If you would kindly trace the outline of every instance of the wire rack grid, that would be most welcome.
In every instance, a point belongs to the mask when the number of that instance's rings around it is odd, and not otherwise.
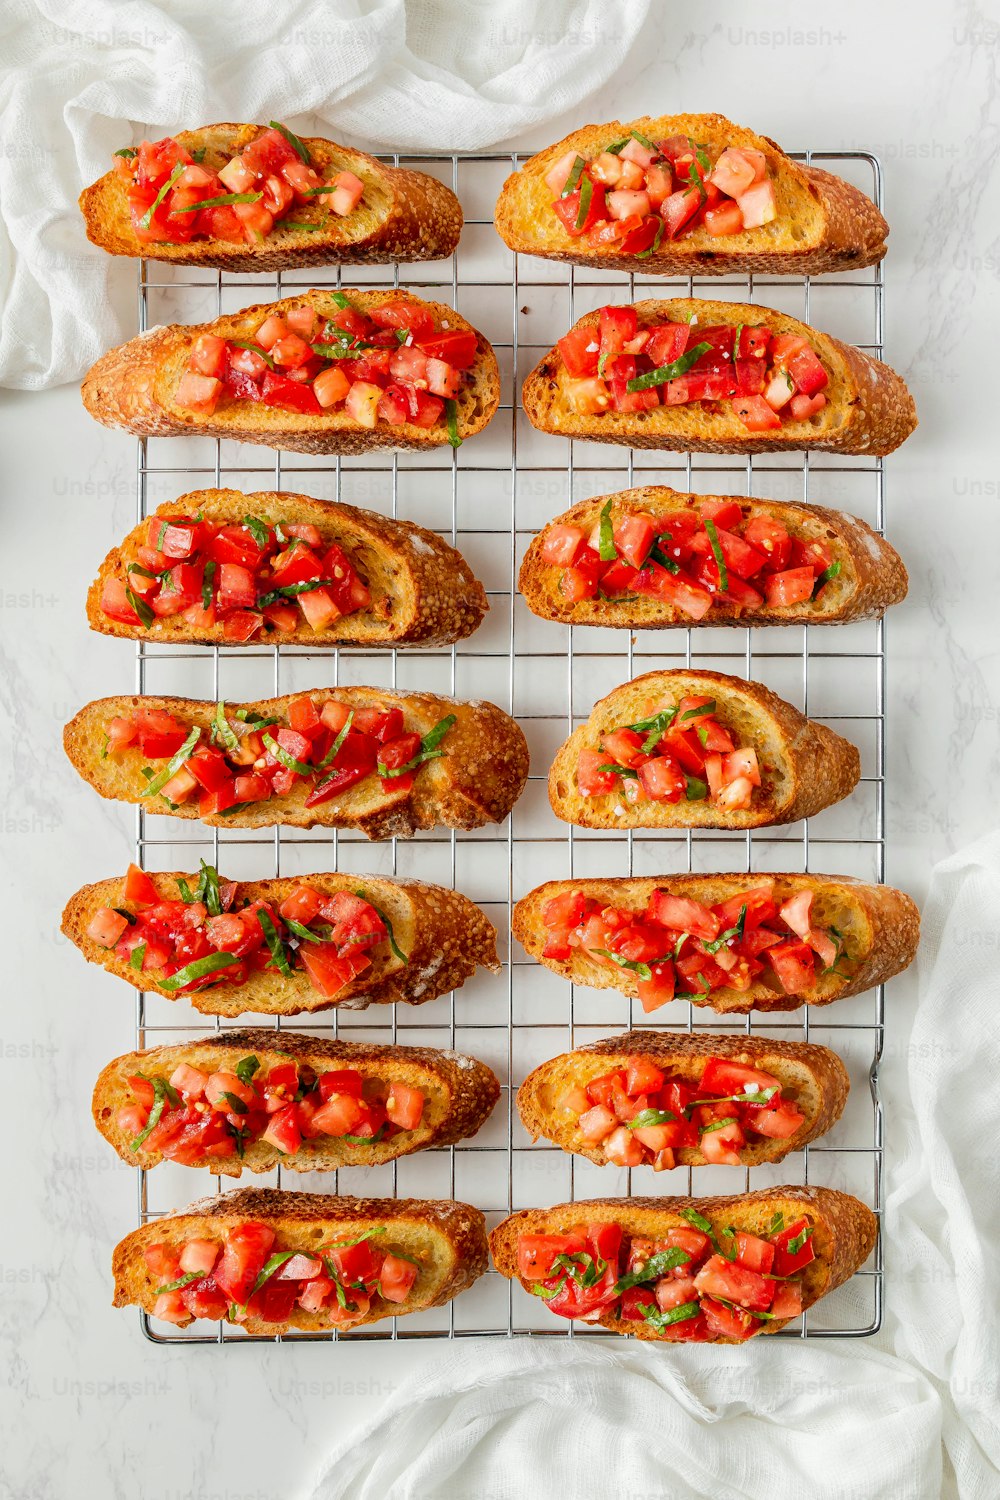
[[[450,260],[414,265],[249,276],[139,264],[139,330],[167,321],[195,322],[310,287],[405,286],[455,306],[491,339],[501,364],[504,396],[488,430],[455,453],[371,453],[358,458],[313,458],[199,438],[141,440],[137,460],[138,516],[193,487],[281,488],[354,503],[430,525],[461,549],[487,586],[491,612],[477,635],[448,649],[407,651],[137,647],[136,690],[237,700],[337,684],[363,683],[491,698],[519,719],[533,757],[528,787],[505,826],[372,845],[358,835],[327,830],[219,831],[136,812],[136,861],[150,869],[191,868],[203,856],[237,880],[329,870],[408,875],[457,887],[479,903],[498,927],[504,977],[477,976],[458,993],[421,1005],[291,1019],[288,1028],[321,1036],[456,1047],[488,1061],[503,1083],[501,1103],[476,1139],[385,1165],[291,1179],[296,1188],[379,1196],[454,1197],[480,1206],[491,1225],[513,1209],[589,1197],[744,1191],[785,1182],[818,1182],[851,1190],[881,1210],[883,1123],[877,1080],[884,1018],[882,989],[820,1011],[727,1020],[678,1001],[648,1017],[616,992],[575,988],[528,959],[509,937],[512,902],[543,879],[589,875],[809,869],[884,879],[885,635],[882,621],[824,628],[698,629],[632,633],[558,626],[532,617],[516,591],[519,560],[536,529],[576,500],[640,483],[664,482],[684,490],[818,501],[862,515],[880,532],[886,518],[881,460],[793,454],[747,459],[637,452],[534,433],[519,408],[520,383],[543,352],[587,309],[641,295],[700,295],[763,303],[828,328],[877,356],[883,352],[883,268],[814,278],[665,278],[576,269],[510,254],[494,233],[491,210],[502,181],[528,154],[502,153],[469,157],[385,155],[382,161],[432,172],[455,189],[468,215],[461,245]],[[560,742],[610,687],[659,665],[715,668],[761,679],[800,708],[854,738],[862,753],[863,778],[852,798],[807,823],[756,832],[591,832],[558,823],[544,794],[547,768]],[[617,1171],[529,1141],[513,1105],[517,1086],[533,1065],[557,1053],[634,1023],[668,1030],[731,1031],[824,1041],[842,1053],[854,1085],[845,1115],[829,1135],[776,1167]],[[558,1321],[522,1289],[491,1272],[447,1307],[358,1330],[351,1341],[522,1334],[607,1337],[603,1330]],[[778,1337],[864,1337],[880,1328],[884,1266],[880,1243],[867,1267]],[[135,1000],[135,1045],[142,1047],[204,1036],[226,1025],[151,993]],[[177,1208],[205,1190],[206,1177],[168,1163],[136,1177],[140,1224]],[[852,152],[799,154],[853,180],[881,206],[883,174],[874,155]],[[140,1314],[143,1331],[155,1343],[257,1342],[235,1327],[177,1329]],[[284,1335],[281,1341],[336,1340],[332,1333]],[[281,1185],[281,1170],[252,1182]]]

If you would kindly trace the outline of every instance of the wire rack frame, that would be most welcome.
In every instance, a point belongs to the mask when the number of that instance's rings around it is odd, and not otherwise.
[[[347,834],[207,829],[176,838],[168,821],[136,809],[135,857],[144,868],[170,868],[172,859],[208,857],[230,875],[226,860],[252,859],[249,875],[345,868],[395,874],[413,857],[435,865],[425,878],[467,889],[493,917],[504,949],[516,897],[549,875],[812,868],[811,856],[822,849],[825,868],[885,880],[885,628],[882,620],[831,632],[809,627],[630,633],[567,628],[533,620],[517,597],[519,554],[541,524],[583,495],[664,479],[682,489],[819,500],[862,511],[840,493],[862,490],[867,520],[885,531],[883,461],[802,455],[723,460],[610,449],[534,435],[519,416],[519,385],[539,356],[590,306],[656,292],[762,301],[810,321],[821,298],[825,323],[877,357],[883,353],[884,268],[817,278],[662,278],[566,268],[509,254],[491,229],[494,189],[531,153],[494,153],[475,156],[383,155],[386,164],[422,167],[447,181],[464,201],[479,197],[451,261],[400,267],[252,276],[191,273],[139,262],[138,319],[140,332],[160,321],[158,295],[169,300],[171,319],[194,321],[310,286],[404,285],[451,302],[487,333],[501,358],[504,392],[491,428],[455,453],[312,461],[212,442],[209,457],[184,465],[191,439],[155,440],[137,443],[137,520],[147,516],[152,484],[290,488],[356,501],[355,486],[377,480],[374,508],[432,524],[462,549],[489,549],[488,597],[499,624],[448,650],[326,651],[276,647],[170,649],[141,643],[136,648],[136,690],[183,692],[186,673],[197,672],[206,697],[253,697],[342,681],[415,686],[411,671],[444,674],[434,688],[467,697],[472,682],[517,717],[532,744],[532,772],[522,801],[500,829],[430,833],[409,844],[371,845]],[[884,1120],[877,1079],[885,1031],[882,987],[821,1013],[739,1018],[744,1032],[826,1040],[850,1059],[854,1089],[841,1127],[773,1170],[682,1167],[654,1179],[647,1167],[619,1173],[529,1142],[513,1107],[517,1083],[535,1062],[586,1040],[641,1024],[711,1034],[738,1025],[680,1002],[648,1018],[615,993],[580,990],[511,951],[486,1000],[475,983],[403,1016],[401,1007],[290,1020],[295,1031],[486,1050],[504,1088],[493,1118],[476,1139],[379,1167],[312,1177],[319,1190],[382,1195],[460,1197],[481,1207],[491,1225],[515,1208],[579,1197],[741,1191],[789,1180],[850,1187],[881,1216]],[[675,666],[709,665],[762,678],[809,713],[818,675],[833,672],[835,705],[812,706],[814,717],[835,719],[848,735],[864,735],[860,812],[844,826],[831,811],[788,829],[720,835],[709,832],[595,834],[556,824],[544,799],[545,772],[555,744],[586,716],[599,693],[666,658]],[[615,1337],[598,1328],[560,1322],[521,1290],[491,1273],[446,1307],[347,1334],[352,1342],[479,1336]],[[866,1337],[881,1327],[885,1272],[880,1239],[872,1258],[843,1289],[776,1336],[785,1338]],[[223,1023],[142,993],[134,1005],[136,1047],[222,1032]],[[136,1174],[139,1224],[177,1208],[204,1189],[204,1175],[163,1166]],[[139,1312],[143,1334],[154,1343],[336,1342],[337,1331],[259,1337],[221,1323],[213,1333],[175,1329]],[[882,165],[868,152],[805,152],[795,156],[852,177],[882,207]],[[484,292],[506,294],[508,328],[473,313],[469,304]],[[430,474],[443,499],[430,516],[414,514],[412,498]],[[253,691],[230,688],[235,661],[254,663]],[[410,1169],[422,1156],[434,1167],[432,1189],[422,1192]],[[840,313],[860,309],[864,327],[844,330]],[[543,327],[535,319],[535,299],[549,310]],[[518,504],[534,487],[541,504]],[[281,1169],[256,1182],[283,1183]]]

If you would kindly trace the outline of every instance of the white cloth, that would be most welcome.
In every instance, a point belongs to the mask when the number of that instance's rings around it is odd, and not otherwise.
[[[308,124],[359,144],[433,151],[487,147],[575,107],[619,70],[647,15],[650,0],[458,0],[281,0],[277,6],[254,0],[163,0],[162,4],[105,0],[5,0],[0,31],[0,265],[3,317],[0,326],[0,384],[33,390],[79,377],[105,349],[129,334],[133,303],[129,268],[87,243],[76,202],[80,189],[108,169],[112,151],[133,141],[132,121],[156,134],[220,120],[283,120],[297,130]]]
[[[761,1496],[812,1495],[828,1500],[995,1500],[1000,1494],[1000,1212],[995,1153],[1000,1134],[1000,987],[996,971],[1000,932],[1000,835],[994,835],[936,867],[925,912],[917,1016],[908,1040],[894,1021],[890,992],[885,1090],[890,1149],[886,1213],[887,1313],[882,1334],[868,1341],[761,1341],[744,1348],[659,1348],[574,1342],[457,1343],[429,1374],[404,1384],[366,1428],[338,1444],[309,1492],[314,1500],[521,1500],[539,1495],[576,1500],[760,1500]]]

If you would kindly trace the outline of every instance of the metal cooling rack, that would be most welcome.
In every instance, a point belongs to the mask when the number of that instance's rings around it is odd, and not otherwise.
[[[519,411],[519,386],[540,355],[587,309],[656,292],[755,301],[801,316],[880,356],[883,348],[883,268],[816,278],[665,278],[576,269],[510,254],[492,229],[492,208],[502,181],[529,153],[471,157],[386,155],[382,160],[437,174],[457,192],[468,215],[461,246],[450,260],[400,268],[329,268],[324,274],[232,275],[139,263],[139,330],[167,321],[196,322],[308,287],[403,285],[454,305],[491,339],[501,364],[504,398],[490,428],[457,451],[318,459],[206,439],[152,439],[138,444],[137,514],[192,487],[283,488],[351,502],[430,525],[459,546],[486,584],[492,612],[476,636],[449,649],[405,651],[137,647],[136,690],[238,700],[322,686],[362,682],[492,698],[520,721],[532,751],[532,773],[524,795],[503,827],[373,844],[350,832],[210,830],[136,812],[136,859],[149,869],[189,868],[204,856],[238,880],[334,869],[408,875],[458,887],[482,905],[498,927],[504,974],[473,978],[459,993],[425,1004],[293,1019],[288,1026],[317,1035],[457,1047],[489,1061],[505,1086],[494,1116],[474,1140],[380,1166],[290,1178],[295,1188],[386,1196],[457,1197],[480,1206],[491,1226],[513,1209],[595,1196],[735,1192],[751,1188],[749,1169],[604,1170],[526,1137],[514,1107],[515,1089],[532,1066],[564,1049],[639,1024],[663,1029],[724,1030],[826,1041],[845,1057],[854,1085],[844,1117],[828,1135],[776,1167],[755,1168],[752,1186],[811,1181],[849,1189],[881,1212],[883,1121],[877,1078],[884,1019],[882,989],[815,1011],[727,1020],[677,1001],[650,1017],[616,992],[577,989],[508,946],[512,902],[543,879],[587,875],[810,869],[883,880],[885,868],[885,633],[881,621],[834,628],[697,629],[652,633],[569,628],[534,619],[515,590],[520,557],[536,529],[577,499],[642,483],[667,482],[679,489],[801,499],[842,506],[882,530],[885,517],[882,461],[807,454],[752,458],[641,453],[536,434]],[[851,798],[806,823],[758,832],[591,832],[558,823],[548,806],[544,779],[557,746],[604,692],[638,672],[662,665],[712,667],[760,679],[813,716],[839,727],[862,751],[863,780]],[[560,1323],[522,1289],[491,1272],[447,1307],[362,1329],[351,1340],[521,1335],[607,1337],[603,1330]],[[868,1266],[779,1337],[865,1337],[881,1327],[884,1261],[880,1242]],[[151,993],[136,998],[135,1044],[144,1047],[223,1030],[223,1023]],[[166,1164],[136,1177],[140,1223],[185,1205],[208,1187],[207,1175]],[[882,206],[881,164],[866,152],[800,154],[854,181]],[[154,1343],[262,1342],[224,1324],[211,1334],[178,1330],[141,1314],[143,1332]],[[284,1342],[335,1340],[332,1333],[284,1335]],[[281,1170],[240,1183],[281,1184]]]

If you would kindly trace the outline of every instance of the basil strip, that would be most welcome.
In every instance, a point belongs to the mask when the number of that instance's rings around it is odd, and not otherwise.
[[[263,909],[256,913],[275,966],[284,977],[291,977],[292,971],[285,953],[284,946],[279,936],[269,913]]]
[[[141,971],[143,967],[143,963],[148,946],[146,942],[142,940],[131,952],[129,961],[132,969]]]
[[[678,1247],[672,1247],[667,1250],[654,1253],[643,1265],[624,1275],[615,1283],[614,1292],[619,1294],[646,1281],[655,1280],[688,1263],[691,1259],[691,1254]]]
[[[232,205],[237,203],[242,204],[259,202],[263,196],[262,191],[252,193],[231,193],[201,200],[197,203],[177,209],[172,211],[179,213],[197,212],[203,208]]]
[[[671,558],[654,542],[649,554],[649,558],[657,562],[669,572],[675,574],[680,573],[680,564],[675,560]],[[660,539],[670,539],[670,533],[664,533]]]
[[[705,781],[685,774],[685,797],[687,801],[704,800],[708,795],[708,786]]]
[[[123,907],[116,907],[111,909],[124,918],[130,925],[135,925],[137,920],[136,916]]]
[[[651,1304],[641,1309],[644,1320],[657,1330],[661,1330],[671,1325],[697,1317],[701,1311],[700,1302],[694,1301],[674,1307],[663,1313],[657,1306]]]
[[[278,1270],[298,1252],[294,1251],[281,1251],[270,1256],[259,1273],[243,1306],[245,1308],[252,1297]]]
[[[714,714],[717,710],[717,703],[715,699],[709,699],[706,702],[688,710],[681,717],[681,723],[685,720],[710,714]]]
[[[704,516],[704,525],[711,544],[712,552],[719,572],[719,587],[721,592],[727,592],[729,585],[728,572],[722,551],[715,522],[711,517]],[[708,711],[707,706],[701,711]]]
[[[149,628],[153,623],[155,616],[149,605],[126,584],[125,593],[127,601],[135,611],[143,627]]]
[[[262,737],[264,745],[271,754],[286,768],[301,776],[311,776],[316,768],[313,764],[300,761],[279,745],[277,741],[269,733],[264,732]]]
[[[376,912],[386,927],[389,946],[394,956],[401,962],[405,964],[409,962],[409,957],[401,949],[395,939],[392,923],[385,911],[375,904],[361,889],[354,893],[357,897],[366,901]]]
[[[234,1070],[237,1077],[247,1086],[251,1086],[253,1078],[260,1067],[259,1059],[254,1055],[248,1055],[237,1062]]]
[[[146,229],[150,228],[154,214],[185,169],[187,163],[178,163],[168,179],[162,186],[153,202],[139,221],[141,228]]]
[[[565,184],[560,195],[561,199],[570,196],[575,190],[587,163],[583,157],[577,155]]]
[[[353,722],[354,710],[349,711],[348,717],[333,743],[330,749],[313,770],[321,770],[334,761],[349,733]],[[330,783],[337,773],[336,769],[324,780],[315,783],[315,789],[319,790]]]
[[[611,518],[612,499],[610,497],[601,510],[599,526],[599,555],[602,561],[616,561],[619,555],[614,540]]]
[[[716,1251],[726,1259],[735,1259],[735,1247],[729,1255],[720,1245],[711,1222],[706,1218],[693,1209],[685,1209],[681,1211],[681,1216],[707,1236]]]
[[[345,359],[354,359],[367,350],[378,347],[370,343],[345,333],[343,337],[332,343],[319,341],[310,345],[311,350],[322,357],[330,360]]]
[[[131,161],[136,157],[137,153],[136,148],[120,148],[113,153],[114,157],[119,157]]]
[[[456,715],[450,714],[436,724],[421,740],[421,750],[404,765],[396,768],[384,768],[380,763],[375,767],[380,779],[392,779],[408,773],[427,761],[445,756],[446,752],[437,747],[456,722]]]
[[[628,960],[609,950],[594,949],[592,951],[616,964],[620,968],[634,972],[641,980],[651,980],[652,972],[650,965],[643,962]]]
[[[626,391],[631,392],[642,391],[661,384],[685,374],[702,355],[713,347],[708,343],[702,341],[670,363],[647,372],[626,382]]]
[[[271,128],[277,130],[293,148],[303,162],[307,165],[311,164],[309,154],[303,143],[289,128],[277,121],[271,120],[269,124]]]
[[[207,610],[211,607],[213,600],[213,582],[217,565],[214,560],[208,560],[205,564],[201,592],[203,609]]]
[[[333,1250],[339,1250],[351,1248],[369,1239],[385,1234],[387,1230],[385,1226],[377,1226],[363,1232],[355,1238],[347,1241],[336,1241],[329,1248]]]
[[[234,1094],[228,1091],[223,1091],[223,1097],[228,1101],[231,1111],[238,1114],[246,1114],[248,1111],[248,1106]]]
[[[456,450],[461,445],[463,440],[459,434],[458,425],[458,411],[457,402],[451,398],[445,398],[445,409],[448,439],[450,445]]]
[[[774,1213],[768,1229],[768,1237],[772,1236],[784,1227],[784,1216],[782,1211],[779,1210]]]
[[[646,733],[647,736],[641,748],[641,753],[645,755],[650,754],[658,743],[664,732],[669,728],[676,716],[677,710],[676,706],[662,711],[653,717],[638,721],[625,727],[636,733]]]
[[[155,775],[138,794],[142,798],[159,793],[190,757],[201,738],[201,727],[195,726],[191,730],[183,744],[167,764],[165,768]]]
[[[739,1124],[737,1117],[734,1116],[715,1121],[700,1127],[700,1134],[702,1135],[716,1131],[730,1124]]]
[[[259,356],[266,364],[270,370],[275,371],[276,367],[275,363],[271,356],[257,344],[252,341],[246,340],[241,340],[233,338],[228,341],[235,346],[247,350]]]
[[[580,186],[580,203],[574,227],[578,230],[582,229],[588,216],[591,204],[593,191],[592,184],[589,177],[583,177]]]
[[[815,1231],[815,1226],[809,1225],[798,1235],[789,1241],[787,1248],[788,1252],[793,1255],[798,1253],[802,1250],[808,1239],[812,1237]]]
[[[702,949],[705,953],[713,955],[719,951],[732,938],[742,939],[747,909],[745,904],[741,909],[737,925],[724,931],[714,941],[702,943]]]
[[[129,1143],[129,1148],[132,1152],[139,1150],[160,1120],[166,1103],[177,1104],[178,1096],[166,1080],[155,1075],[150,1081],[154,1090],[154,1102],[145,1127],[136,1138]]]
[[[319,224],[300,222],[296,222],[285,220],[280,223],[279,227],[286,229],[297,231],[318,232],[325,228],[325,223]]]
[[[342,747],[352,727],[355,711],[351,709],[345,722],[327,753],[318,764],[318,768],[323,768],[334,760]]]
[[[658,217],[657,227],[652,245],[647,249],[637,253],[635,258],[640,259],[650,258],[658,249],[663,237],[665,227],[663,219]]]
[[[301,190],[303,196],[315,196],[333,193],[338,189],[332,184],[327,184],[318,187]]]
[[[630,1121],[626,1122],[626,1128],[632,1130],[650,1127],[672,1122],[678,1118],[671,1111],[652,1108],[646,1108]]]
[[[240,748],[239,739],[229,723],[226,713],[224,701],[219,701],[211,728],[212,739],[217,739],[229,752],[238,753]]]
[[[224,952],[214,952],[193,961],[171,976],[160,981],[160,986],[170,992],[184,988],[191,983],[217,971],[224,969],[240,962],[235,954]]]
[[[201,1271],[196,1271],[185,1274],[171,1282],[156,1288],[154,1295],[158,1296],[178,1290],[202,1278],[209,1273]]]
[[[826,583],[838,577],[843,568],[839,559],[827,567],[817,577],[811,597],[815,600]]]
[[[341,291],[334,291],[329,294],[334,303],[342,310],[351,309],[353,305],[347,297]]]
[[[267,523],[259,518],[247,514],[242,521],[243,526],[250,531],[252,537],[258,548],[265,549],[269,544],[270,538],[269,529]]]
[[[309,941],[315,943],[321,943],[324,941],[321,937],[314,933],[306,926],[290,918],[284,918],[285,924],[291,933],[303,941]]]
[[[219,884],[219,877],[216,869],[201,859],[199,879],[193,899],[203,901],[210,915],[217,916],[222,914],[221,898]]]
[[[384,1123],[377,1132],[371,1136],[358,1136],[347,1134],[341,1136],[335,1137],[338,1140],[345,1141],[351,1144],[368,1145],[376,1144],[383,1138],[386,1127]]]
[[[302,594],[326,587],[332,586],[333,581],[328,579],[315,579],[278,587],[267,593],[258,596],[256,602],[258,607],[266,607],[275,603],[282,599],[290,599]]]

